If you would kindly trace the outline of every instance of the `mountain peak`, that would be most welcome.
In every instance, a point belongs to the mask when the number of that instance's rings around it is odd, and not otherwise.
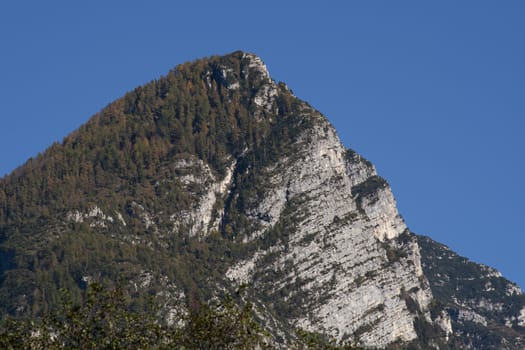
[[[259,73],[264,78],[271,80],[271,77],[267,68],[261,57],[253,53],[245,52],[239,50],[223,56],[217,56],[220,57],[227,58],[231,58],[238,61],[241,66],[242,64],[242,70],[245,75],[249,75],[249,71],[253,71]]]
[[[176,74],[181,72],[187,78],[200,84],[204,81],[209,89],[220,89],[224,88],[228,91],[231,98],[238,99],[234,96],[237,92],[241,98],[241,102],[255,105],[268,112],[278,112],[275,103],[280,88],[272,79],[266,66],[260,57],[254,54],[241,51],[237,51],[221,56],[215,56],[183,64],[176,67],[173,72]],[[254,113],[255,117],[260,117],[260,113]]]
[[[271,79],[268,69],[260,57],[254,54],[250,53],[243,53],[242,58],[243,59],[245,59],[249,61],[248,66],[248,68],[256,71],[261,74],[264,78],[272,80]]]
[[[461,259],[440,259],[446,252],[410,233],[399,213],[388,182],[378,176],[372,163],[342,145],[333,127],[323,115],[273,81],[264,62],[255,54],[238,51],[179,65],[166,76],[138,88],[109,105],[68,137],[26,164],[17,173],[0,180],[0,313],[31,318],[58,306],[59,290],[64,287],[77,296],[94,280],[109,285],[123,279],[139,310],[152,295],[169,323],[180,308],[213,299],[247,285],[245,298],[256,306],[260,323],[269,329],[275,344],[285,346],[293,340],[295,326],[337,339],[374,347],[410,343],[446,349],[461,343],[477,345],[486,332],[520,349],[519,335],[523,333],[525,296],[507,293],[512,286],[475,265],[465,265]],[[467,266],[466,279],[453,283],[446,278],[450,267]],[[472,286],[486,289],[483,300],[472,297]],[[488,283],[471,283],[472,276]],[[454,288],[462,294],[449,293]]]

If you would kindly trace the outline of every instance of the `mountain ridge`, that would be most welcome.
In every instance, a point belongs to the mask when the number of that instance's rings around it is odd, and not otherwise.
[[[140,310],[149,292],[165,305],[164,319],[183,303],[209,299],[247,284],[251,286],[247,296],[258,308],[259,321],[271,331],[277,344],[286,345],[297,327],[365,345],[385,347],[400,344],[446,348],[459,344],[465,347],[481,345],[478,335],[484,332],[488,323],[476,328],[473,336],[461,331],[467,321],[478,320],[471,310],[450,304],[451,296],[439,290],[436,275],[429,267],[431,259],[422,258],[419,246],[424,243],[430,257],[440,252],[439,246],[412,234],[398,213],[388,182],[378,176],[373,165],[341,143],[332,125],[322,114],[294,96],[284,83],[274,83],[260,57],[239,51],[225,56],[216,56],[181,65],[159,79],[138,88],[107,106],[79,129],[0,181],[0,239],[2,259],[1,313],[28,317],[56,307],[58,288],[68,288],[78,299],[80,291],[93,280],[111,284],[122,276],[129,281],[130,292]],[[523,296],[518,291],[507,314],[490,320],[510,329],[508,333],[489,330],[499,337],[492,345],[511,344],[516,349],[523,344],[520,335],[523,330],[519,305],[525,305]],[[458,317],[460,311],[472,316]]]

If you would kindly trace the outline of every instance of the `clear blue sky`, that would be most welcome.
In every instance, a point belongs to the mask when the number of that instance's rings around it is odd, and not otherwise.
[[[135,87],[158,77],[179,63],[205,56],[228,53],[239,49],[259,54],[267,64],[274,79],[286,82],[297,95],[323,112],[336,127],[344,143],[370,159],[392,186],[402,214],[413,231],[433,237],[472,259],[499,268],[507,277],[525,287],[525,182],[523,178],[525,159],[525,4],[521,1],[263,1],[257,3],[245,1],[36,1],[3,1],[0,6],[0,175],[7,173],[76,128],[107,104]]]

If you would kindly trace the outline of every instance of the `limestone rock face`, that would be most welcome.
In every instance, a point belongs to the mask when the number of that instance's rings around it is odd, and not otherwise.
[[[253,217],[266,217],[267,221],[261,221],[262,229],[254,234],[263,237],[281,222],[289,221],[293,222],[287,241],[278,243],[266,250],[259,250],[252,258],[239,262],[230,268],[227,275],[236,283],[250,283],[268,299],[278,299],[297,308],[291,316],[279,315],[294,325],[308,330],[327,333],[339,339],[352,339],[368,346],[383,346],[397,340],[409,341],[418,337],[413,322],[419,315],[431,322],[428,307],[432,294],[421,268],[419,247],[415,239],[407,234],[407,228],[397,211],[391,191],[386,181],[378,177],[372,165],[354,153],[345,149],[327,120],[311,108],[304,106],[302,114],[315,122],[314,126],[303,133],[297,142],[298,153],[280,160],[269,169],[266,175],[271,181],[271,186],[257,207],[249,214]]]

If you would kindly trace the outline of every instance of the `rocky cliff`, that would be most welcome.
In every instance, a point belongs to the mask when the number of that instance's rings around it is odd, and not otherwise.
[[[244,298],[255,304],[259,321],[269,329],[276,345],[286,347],[297,327],[362,346],[452,348],[456,343],[475,347],[494,320],[498,326],[490,331],[507,334],[487,347],[510,343],[509,348],[518,348],[524,325],[522,293],[514,286],[512,299],[501,299],[501,290],[513,285],[497,282],[487,269],[487,284],[467,284],[471,277],[462,276],[455,288],[472,288],[469,299],[451,291],[450,280],[441,280],[436,271],[452,267],[456,258],[442,259],[440,247],[410,233],[399,214],[389,184],[379,176],[371,163],[343,146],[328,120],[305,102],[295,97],[285,84],[273,81],[260,57],[238,51],[227,56],[205,59],[179,66],[166,76],[126,94],[92,118],[88,123],[4,179],[0,187],[0,218],[2,266],[1,312],[21,316],[38,315],[56,306],[57,290],[65,287],[75,294],[93,280],[109,283],[124,279],[139,309],[146,295],[154,295],[164,306],[162,315],[169,323],[184,305],[244,289]],[[464,325],[475,323],[473,331]]]
[[[261,239],[271,234],[277,237],[274,243],[257,251],[249,259],[238,262],[228,270],[227,275],[233,282],[253,284],[262,300],[274,300],[274,312],[288,323],[310,330],[329,334],[337,338],[350,338],[366,345],[382,346],[397,340],[408,341],[417,337],[413,324],[416,317],[427,317],[429,322],[428,305],[431,299],[431,291],[422,271],[418,243],[406,234],[406,227],[396,210],[394,199],[386,182],[376,175],[374,168],[355,153],[345,150],[327,120],[305,104],[301,109],[301,118],[309,119],[313,125],[302,133],[295,143],[293,156],[280,159],[263,170],[269,190],[244,214],[253,219],[260,230],[247,233],[246,239]]]

